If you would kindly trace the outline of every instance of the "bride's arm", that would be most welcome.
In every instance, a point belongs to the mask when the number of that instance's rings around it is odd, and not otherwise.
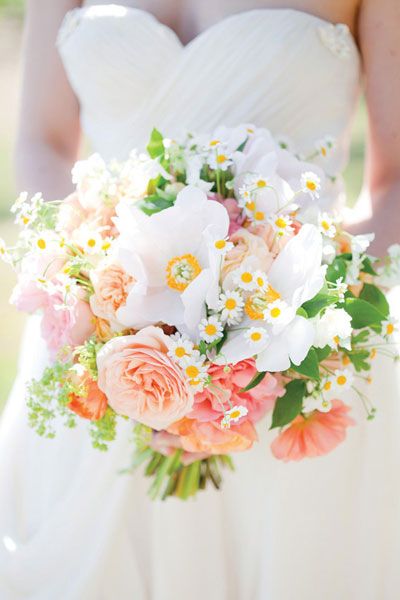
[[[356,233],[375,231],[376,239],[371,249],[378,256],[385,254],[387,246],[400,240],[400,62],[400,4],[398,0],[362,0],[359,19],[359,35],[364,67],[366,96],[369,122],[366,182],[371,199],[372,215],[351,228]]]
[[[22,93],[19,126],[16,148],[17,186],[32,193],[39,191],[43,192],[44,197],[50,199],[62,197],[70,191],[71,185],[70,170],[77,156],[80,135],[78,103],[68,83],[59,57],[55,45],[58,28],[66,12],[80,4],[78,0],[28,0],[24,41]]]

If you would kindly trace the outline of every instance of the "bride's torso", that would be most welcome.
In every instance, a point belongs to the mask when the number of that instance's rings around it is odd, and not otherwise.
[[[359,90],[360,59],[355,39],[347,27],[299,10],[246,7],[266,3],[244,3],[238,0],[229,4],[229,15],[225,3],[215,4],[220,12],[212,17],[210,25],[195,23],[202,31],[185,46],[175,32],[142,8],[121,5],[89,3],[67,14],[59,35],[58,46],[70,81],[80,101],[82,125],[94,148],[107,157],[124,157],[133,146],[143,147],[151,129],[155,126],[168,136],[176,136],[188,130],[209,131],[219,124],[232,126],[241,122],[249,122],[269,128],[274,134],[286,135],[293,139],[299,151],[312,153],[316,141],[328,134],[337,139],[337,147],[328,167],[332,175],[340,171],[346,162],[349,143],[349,129]]]

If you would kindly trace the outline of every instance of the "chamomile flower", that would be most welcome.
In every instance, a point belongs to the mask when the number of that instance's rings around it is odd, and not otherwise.
[[[263,313],[264,319],[269,323],[273,325],[285,325],[289,323],[294,317],[294,311],[287,303],[282,300],[278,299],[271,303],[266,308]]]
[[[210,317],[202,319],[199,325],[200,337],[202,339],[208,343],[214,342],[222,337],[223,333],[223,328],[221,323],[217,316],[210,316]]]
[[[268,279],[266,273],[260,270],[256,270],[254,273],[254,279],[256,283],[258,289],[262,290],[266,290],[268,286]]]
[[[319,215],[318,223],[320,232],[324,235],[329,238],[334,238],[336,234],[336,227],[332,218],[327,213],[323,213]]]
[[[331,391],[347,390],[351,388],[354,378],[352,371],[348,369],[344,369],[340,370],[336,370],[334,374],[328,379],[324,386],[325,391]],[[331,382],[331,387],[326,387],[329,386],[329,382]]]
[[[212,244],[213,248],[218,254],[223,255],[224,255],[233,248],[234,244],[228,240],[230,239],[227,238],[223,239],[218,239],[213,241]]]
[[[321,139],[316,142],[316,149],[321,156],[325,158],[334,150],[335,146],[335,140],[333,137],[329,136],[325,136],[325,137]]]
[[[184,373],[188,379],[190,385],[194,391],[201,391],[209,378],[206,365],[205,366],[200,354],[195,352],[189,357],[181,361],[180,365]]]
[[[237,322],[241,318],[243,311],[244,302],[241,294],[237,291],[227,291],[227,292],[220,294],[219,301],[218,309],[221,313],[221,318],[229,324],[233,324]]]
[[[33,214],[30,206],[28,205],[23,205],[20,210],[16,213],[15,221],[14,222],[18,225],[22,227],[27,227],[31,224],[34,219],[34,215]]]
[[[314,198],[319,198],[319,192],[321,188],[321,181],[318,175],[310,171],[304,172],[301,176],[301,188],[304,193],[308,193]]]
[[[336,289],[338,296],[339,302],[343,302],[345,298],[345,293],[346,293],[348,289],[348,285],[343,281],[343,277],[341,277],[336,280]]]
[[[293,232],[292,226],[293,222],[288,215],[275,215],[269,219],[269,221],[273,229],[277,234],[278,236],[282,237],[289,233]]]
[[[194,344],[187,338],[179,334],[175,334],[169,338],[170,342],[170,346],[168,354],[172,359],[179,363],[186,360],[193,355],[194,349]]]
[[[0,259],[4,261],[6,263],[10,263],[11,261],[11,257],[7,249],[7,247],[4,240],[1,237],[0,240]]]
[[[332,409],[332,404],[331,400],[324,398],[322,394],[316,394],[314,395],[308,396],[304,398],[302,410],[304,413],[308,413],[312,412],[316,410],[320,412],[328,412]]]
[[[47,252],[56,246],[58,246],[58,240],[54,236],[53,232],[49,231],[43,231],[31,237],[31,243],[35,251],[41,253]]]
[[[79,232],[77,236],[77,243],[82,247],[83,251],[87,254],[97,254],[102,251],[103,239],[99,231],[93,230],[89,228],[82,228]]]
[[[390,338],[397,330],[397,322],[392,318],[382,322],[382,335],[387,338]]]
[[[234,163],[228,153],[222,146],[218,145],[215,149],[213,148],[208,158],[208,163],[211,168],[215,170],[220,170],[225,171]]]
[[[20,194],[11,207],[10,211],[14,214],[20,211],[22,208],[26,203],[28,199],[28,193],[25,191]]]
[[[241,405],[235,405],[229,410],[224,413],[224,417],[221,421],[221,427],[224,429],[229,429],[232,423],[237,423],[240,419],[248,414],[248,409]]]
[[[236,286],[245,291],[251,291],[257,288],[257,283],[255,277],[255,275],[253,271],[242,264],[239,268],[232,272],[232,277],[233,281]]]
[[[269,336],[265,328],[259,327],[252,327],[247,329],[244,335],[246,342],[253,348],[255,353],[263,347],[269,339]]]

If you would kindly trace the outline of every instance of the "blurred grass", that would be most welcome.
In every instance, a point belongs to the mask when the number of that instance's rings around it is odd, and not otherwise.
[[[21,21],[19,17],[22,11],[23,4],[22,0],[0,0],[0,96],[1,100],[0,123],[0,236],[8,242],[12,241],[16,234],[16,229],[9,217],[9,208],[16,195],[13,179],[13,141],[15,136],[17,109],[19,58],[21,38]],[[5,401],[15,375],[20,336],[23,328],[25,318],[8,304],[8,300],[15,278],[8,266],[0,262],[0,336],[1,340],[0,349],[0,410]],[[366,123],[365,106],[361,103],[354,123],[353,138],[350,163],[345,173],[346,186],[348,191],[349,203],[353,204],[361,188],[363,173],[364,151],[364,139]]]

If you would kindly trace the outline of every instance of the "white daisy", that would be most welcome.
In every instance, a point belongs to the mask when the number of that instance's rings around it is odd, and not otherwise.
[[[332,218],[327,213],[323,213],[319,215],[318,224],[319,222],[319,231],[324,235],[329,238],[334,238],[336,234],[336,227]]]
[[[221,427],[224,429],[229,429],[231,424],[239,421],[240,419],[248,414],[248,409],[241,405],[235,405],[229,410],[224,413],[224,417],[221,421]]]
[[[292,321],[295,315],[293,310],[287,303],[282,300],[278,299],[273,302],[268,304],[267,308],[263,311],[264,319],[269,323],[275,325],[285,325]]]
[[[201,391],[209,378],[206,365],[205,366],[200,354],[196,352],[189,357],[183,359],[181,363],[181,367],[184,373],[188,379],[191,386],[194,391]]]
[[[286,234],[294,232],[292,226],[293,222],[288,215],[273,215],[269,220],[272,227],[278,236],[282,237]]]
[[[239,268],[232,272],[232,276],[234,284],[241,289],[247,291],[251,291],[257,288],[257,283],[255,279],[255,275],[253,271],[242,264]]]
[[[345,293],[346,293],[348,289],[348,285],[343,281],[343,277],[341,277],[336,280],[336,290],[338,294],[338,298],[340,302],[343,302],[345,298]]]
[[[259,327],[252,327],[247,329],[244,335],[246,342],[253,348],[255,353],[259,350],[265,345],[269,338],[269,336],[265,328]]]
[[[305,413],[309,413],[315,411],[313,410],[317,410],[320,412],[328,412],[332,409],[332,404],[331,400],[328,400],[323,397],[321,393],[317,395],[314,395],[305,397],[303,401],[303,405],[302,410]]]
[[[1,237],[0,240],[0,259],[4,261],[6,263],[10,263],[11,261],[11,257],[7,249],[7,247],[4,240]]]
[[[97,254],[102,252],[103,239],[99,231],[93,230],[85,227],[80,229],[77,233],[76,240],[86,254]]]
[[[395,319],[391,318],[382,322],[382,335],[387,338],[390,338],[397,330],[397,323]]]
[[[219,302],[218,309],[221,313],[221,318],[229,324],[234,324],[241,318],[243,311],[244,302],[242,297],[239,292],[235,291],[228,291],[221,294],[219,298]]]
[[[209,316],[211,317],[202,319],[199,325],[200,337],[202,339],[208,343],[211,343],[221,338],[223,334],[223,328],[221,322],[217,316]]]
[[[170,346],[168,354],[172,359],[179,363],[192,356],[194,349],[194,344],[187,338],[179,334],[175,334],[172,336],[170,336]]]
[[[10,211],[14,214],[20,211],[25,203],[27,202],[28,197],[28,193],[25,191],[20,194],[11,207]]]
[[[321,188],[321,181],[318,175],[310,171],[304,172],[301,176],[301,187],[302,191],[309,194],[314,198],[319,198],[319,192]]]
[[[224,171],[228,169],[233,163],[233,162],[228,153],[222,147],[218,146],[216,149],[211,152],[208,159],[208,163],[211,168],[215,170],[220,170]]]
[[[266,273],[260,270],[258,270],[254,272],[254,278],[258,289],[262,290],[266,290],[268,287],[268,279]]]
[[[325,136],[325,137],[317,141],[315,146],[318,152],[321,156],[325,158],[334,150],[335,146],[335,140],[333,137],[329,136]]]
[[[348,369],[344,369],[342,370],[336,370],[333,376],[328,379],[328,382],[331,381],[332,385],[331,389],[336,391],[341,390],[347,390],[351,388],[354,378],[353,372]]]
[[[228,240],[230,239],[226,238],[224,239],[218,239],[213,241],[212,243],[213,249],[217,251],[218,254],[223,255],[224,255],[234,247],[233,243]]]

